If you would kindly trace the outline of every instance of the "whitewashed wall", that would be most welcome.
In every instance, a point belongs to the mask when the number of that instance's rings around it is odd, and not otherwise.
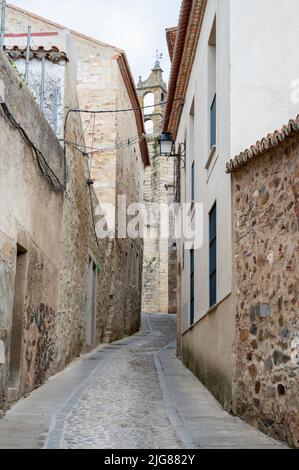
[[[57,130],[56,134],[59,138],[63,138],[64,116],[64,100],[65,62],[63,61],[59,64],[55,64],[46,59],[45,62],[44,98],[44,114],[48,122],[54,131],[54,120],[56,114],[57,126]],[[41,94],[42,72],[42,61],[37,59],[32,59],[29,64],[29,77],[28,82],[29,88],[38,104],[40,104]],[[16,63],[19,73],[23,75],[25,74],[25,59],[18,59]],[[57,93],[57,98],[55,98],[55,93]],[[55,99],[57,104],[57,107],[55,104]]]
[[[182,192],[184,201],[191,202],[191,182],[190,137],[189,113],[194,99],[194,140],[195,178],[195,202],[204,204],[204,242],[202,248],[195,252],[195,320],[199,320],[209,309],[209,212],[217,199],[218,225],[218,297],[218,301],[226,297],[231,291],[231,261],[230,178],[225,173],[225,164],[230,151],[230,98],[229,82],[230,78],[229,61],[229,0],[212,0],[208,3],[187,94],[186,101],[180,124],[177,141],[182,142],[187,139],[187,159],[186,182],[182,181]],[[206,167],[210,154],[209,121],[210,92],[208,82],[208,42],[217,11],[217,68],[216,72],[217,106],[218,110],[217,151],[208,168]],[[182,333],[189,327],[190,265],[190,251],[185,251],[183,260],[183,249],[182,244],[180,248],[181,264],[184,268],[182,275]]]
[[[294,81],[299,79],[299,58],[296,42],[298,31],[298,23],[293,19],[299,17],[299,0],[287,0],[282,3],[278,0],[208,0],[197,51],[178,132],[177,142],[187,141],[187,162],[186,179],[182,181],[182,195],[184,201],[190,202],[191,192],[190,130],[189,115],[194,99],[194,114],[195,130],[194,153],[196,165],[195,184],[195,202],[204,204],[204,243],[202,248],[196,251],[195,260],[196,267],[195,282],[195,320],[201,319],[209,310],[209,212],[217,200],[217,302],[221,302],[231,293],[232,283],[231,179],[225,172],[225,166],[228,159],[256,142],[269,132],[279,128],[299,112],[299,103],[292,102],[292,94],[298,97],[294,92]],[[208,77],[208,43],[214,19],[217,13],[217,64],[216,79],[217,101],[217,150],[209,165],[207,163],[210,153],[209,140],[209,108],[211,92]],[[184,258],[182,242],[178,252],[183,269],[182,276],[181,309],[182,315],[182,332],[189,328],[190,278],[190,253],[186,250]]]

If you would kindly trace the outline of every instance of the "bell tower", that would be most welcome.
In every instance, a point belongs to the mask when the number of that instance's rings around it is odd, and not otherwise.
[[[149,136],[156,137],[160,134],[162,128],[163,114],[163,110],[164,106],[160,104],[165,102],[167,97],[167,89],[166,84],[163,79],[163,71],[160,64],[160,61],[157,59],[149,77],[147,80],[143,81],[141,76],[137,86],[137,91],[139,98],[142,107],[147,107],[144,110],[144,119],[147,131]],[[150,122],[152,126],[146,124]]]
[[[148,80],[143,81],[140,76],[137,87],[137,91],[141,107],[146,107],[143,111],[145,126],[150,154],[151,166],[146,169],[144,187],[144,202],[151,217],[146,228],[151,231],[151,238],[145,236],[144,245],[143,288],[142,308],[145,313],[176,313],[176,252],[173,241],[161,238],[161,224],[158,209],[159,204],[171,204],[173,199],[166,187],[172,186],[174,181],[174,161],[168,161],[159,155],[158,138],[162,131],[163,116],[167,99],[167,86],[163,79],[163,71],[160,64],[160,58],[158,55]]]

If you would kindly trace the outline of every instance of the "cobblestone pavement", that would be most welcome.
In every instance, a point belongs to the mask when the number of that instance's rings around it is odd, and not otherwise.
[[[112,354],[110,360],[106,361],[94,372],[97,377],[84,393],[65,421],[61,447],[67,449],[91,448],[130,449],[152,449],[183,448],[175,429],[171,424],[165,410],[162,393],[154,361],[153,353],[159,351],[175,338],[175,322],[166,317],[158,316],[149,320],[153,328],[152,334],[136,344],[126,346],[112,347]],[[142,332],[146,332],[147,328],[144,323]]]
[[[228,414],[201,383],[196,378],[176,357],[175,348],[175,315],[144,315],[142,321],[142,329],[137,335],[109,345],[103,345],[91,353],[81,357],[60,373],[51,378],[47,383],[16,404],[0,422],[0,449],[87,449],[91,448],[114,449],[176,449],[215,448],[284,449],[283,445],[269,438],[240,420]]]

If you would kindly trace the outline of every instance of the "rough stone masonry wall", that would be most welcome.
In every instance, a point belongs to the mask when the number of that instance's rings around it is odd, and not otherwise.
[[[63,278],[65,284],[60,290],[60,300],[58,323],[58,330],[67,332],[65,342],[61,341],[59,349],[59,367],[63,367],[65,361],[77,354],[82,345],[83,333],[83,321],[79,313],[83,307],[80,295],[83,279],[81,269],[77,270],[76,255],[83,267],[86,233],[90,226],[87,211],[86,201],[87,191],[75,190],[76,186],[82,189],[86,177],[84,170],[80,173],[80,163],[82,156],[79,152],[73,152],[76,164],[70,159],[71,167],[78,169],[70,177],[69,186],[73,199],[77,201],[72,211],[70,201],[66,200],[64,210],[64,230],[70,229],[63,248],[65,255],[64,260],[69,259],[69,271],[65,264]],[[83,128],[69,130],[70,141],[80,145],[86,144],[88,150],[113,148],[103,151],[96,151],[88,158],[88,164],[91,169],[91,177],[94,181],[93,204],[96,208],[98,202],[116,204],[116,182],[125,194],[137,189],[131,178],[131,172],[119,172],[119,156],[114,148],[116,143],[127,139],[131,128],[134,137],[137,133],[135,117],[133,113],[125,114],[117,134],[117,121],[115,112],[97,116],[94,120],[89,114],[81,114]],[[114,47],[86,38],[74,33],[69,33],[74,43],[74,57],[70,58],[69,66],[77,66],[77,91],[80,108],[108,110],[115,109],[123,102],[127,108],[132,106],[122,79],[117,61],[120,51]],[[119,250],[119,245],[113,242],[99,242],[100,250],[94,239],[90,239],[91,253],[99,265],[97,296],[97,318],[96,343],[120,338],[130,330],[121,319],[124,307],[123,290],[127,285],[126,271],[127,267],[126,252],[130,255],[132,248]],[[32,25],[32,32],[42,32],[57,31],[59,35],[53,38],[33,38],[48,49],[54,44],[64,51],[67,32],[61,27],[33,17],[29,14],[17,11],[12,7],[8,7],[7,28],[8,32],[26,32],[28,25]],[[139,323],[138,300],[139,285],[136,292],[131,295],[128,305],[134,306],[135,318],[133,332]],[[112,325],[114,316],[109,313],[117,311],[118,324]],[[142,167],[139,177],[143,175]],[[69,91],[66,86],[66,96]],[[71,122],[76,126],[72,117]],[[136,146],[137,153],[140,147]]]
[[[109,302],[109,295],[107,285],[105,260],[106,254],[107,240],[96,241],[92,217],[92,213],[96,209],[98,202],[93,190],[86,184],[89,177],[88,165],[89,163],[82,153],[69,146],[67,150],[67,165],[68,169],[67,188],[67,196],[64,200],[62,223],[62,230],[60,258],[60,274],[58,290],[57,334],[56,349],[57,371],[61,369],[85,350],[85,337],[87,325],[86,309],[87,279],[89,256],[91,256],[99,269],[97,280],[96,321],[96,341],[91,347],[98,345],[103,339],[105,324]],[[84,134],[80,114],[71,114],[66,129],[66,139],[72,143]],[[72,108],[78,108],[76,85],[72,80],[67,68],[65,76],[66,84],[65,105]]]
[[[12,346],[11,338],[15,291],[20,292],[22,287],[15,283],[17,251],[17,244],[26,250],[26,266],[25,284],[23,289],[24,299],[21,323],[22,332],[17,344],[21,346],[20,356],[20,395],[25,394],[41,384],[52,374],[55,368],[55,355],[57,304],[57,287],[59,268],[59,242],[61,234],[61,220],[63,204],[63,193],[55,193],[41,173],[35,155],[30,146],[26,144],[16,129],[11,126],[1,110],[0,121],[1,144],[0,149],[0,305],[0,341],[2,353],[0,359],[0,407],[4,407],[7,400],[10,357]],[[45,155],[48,163],[62,182],[63,180],[63,152],[61,147],[30,93],[23,85],[19,76],[6,59],[0,58],[0,78],[5,84],[5,101],[11,113],[27,132],[32,140]]]
[[[82,346],[84,325],[82,293],[83,283],[82,270],[88,258],[88,251],[83,254],[87,246],[87,231],[89,235],[89,251],[99,266],[97,294],[96,345],[104,340],[107,326],[109,309],[111,302],[109,285],[112,281],[113,272],[112,253],[113,247],[109,243],[101,241],[98,246],[94,237],[93,224],[89,210],[90,204],[90,195],[85,186],[87,163],[91,170],[91,176],[95,181],[92,192],[93,208],[98,207],[98,201],[115,203],[116,167],[116,151],[96,152],[84,164],[82,154],[68,148],[68,160],[70,167],[68,186],[68,190],[75,204],[66,198],[64,207],[63,224],[65,235],[62,247],[62,280],[59,291],[60,299],[58,321],[59,334],[65,333],[65,341],[60,342],[58,356],[59,369],[79,352]],[[78,35],[71,33],[56,25],[50,24],[45,20],[36,18],[25,12],[16,11],[13,7],[7,7],[7,32],[24,33],[31,24],[33,33],[46,32],[58,32],[58,37],[42,37],[34,38],[34,46],[42,45],[46,48],[50,48],[54,45],[66,52],[70,60],[68,64],[69,76],[77,74],[76,90],[78,98],[73,93],[74,84],[68,83],[65,92],[65,102],[72,107],[88,109],[115,109],[117,105],[118,79],[118,66],[116,58],[117,51],[113,47],[86,39]],[[93,148],[107,148],[115,145],[116,137],[116,114],[97,115],[95,121],[87,114],[81,114],[78,120],[72,115],[68,129],[69,141],[82,146],[86,145],[89,152]],[[6,38],[5,43],[12,47],[17,40],[13,38],[13,43]],[[77,271],[78,261],[81,261],[81,268]],[[25,46],[23,40],[17,44]]]
[[[97,205],[96,194],[86,185],[89,174],[85,158],[71,147],[67,148],[67,194],[55,193],[41,174],[32,150],[1,114],[0,129],[2,137],[0,179],[0,383],[1,408],[6,405],[8,396],[13,305],[15,293],[20,287],[15,284],[17,243],[27,250],[27,265],[24,290],[25,302],[20,324],[21,334],[20,389],[16,398],[32,391],[85,350],[87,271],[89,256],[92,256],[99,269],[97,286],[96,335],[95,346],[103,341],[110,299],[108,286],[111,260],[107,254],[107,241],[101,239],[97,245],[91,213]],[[43,152],[52,168],[63,182],[63,149],[38,107],[33,97],[21,81],[17,74],[5,60],[1,65],[0,78],[4,77],[7,94],[7,103],[17,121],[21,123],[34,142]],[[67,137],[72,141],[82,136],[82,124],[79,115],[72,115],[67,126]],[[78,107],[75,86],[66,70],[66,106]]]
[[[298,277],[299,243],[298,229],[299,219],[299,137],[296,136],[254,160],[233,174],[233,192],[234,218],[233,222],[235,261],[236,317],[236,357],[234,387],[234,394],[236,411],[250,423],[260,428],[263,432],[285,441],[290,445],[299,447],[299,352]]]
[[[133,112],[120,114],[110,113],[102,115],[96,115],[94,119],[87,115],[83,115],[83,126],[88,129],[85,134],[85,140],[88,147],[107,150],[95,151],[90,162],[91,168],[91,175],[95,182],[94,188],[100,204],[107,203],[112,204],[117,211],[118,196],[126,195],[128,204],[142,201],[143,164],[141,158],[139,143],[129,147],[124,146],[117,150],[113,147],[118,143],[122,143],[134,138],[138,135],[135,116]],[[141,295],[140,266],[143,254],[143,246],[141,240],[133,240],[123,239],[106,241],[106,250],[102,262],[103,270],[100,276],[102,281],[102,313],[98,319],[100,325],[101,341],[110,342],[134,333],[139,330],[141,313],[140,300]],[[96,109],[107,110],[131,108],[132,105],[117,62],[119,51],[109,46],[103,45],[78,37],[74,36],[78,53],[78,94],[80,106],[86,109]],[[116,230],[119,223],[116,217]]]
[[[144,120],[153,122],[153,134],[148,136],[148,143],[151,163],[151,167],[146,168],[144,186],[144,201],[149,216],[151,213],[151,220],[148,220],[147,230],[145,234],[144,245],[143,280],[142,310],[149,313],[176,313],[176,248],[175,241],[170,237],[166,239],[161,237],[161,221],[158,210],[159,204],[170,205],[174,202],[174,192],[173,188],[174,178],[174,163],[172,159],[167,159],[159,155],[158,138],[162,131],[162,123],[165,106],[161,106],[161,102],[167,101],[167,93],[166,84],[163,79],[163,72],[158,60],[147,80],[143,81],[141,77],[138,83],[137,90],[141,106],[145,106],[145,98],[150,93],[154,95],[155,110],[145,108],[144,113]]]
[[[128,233],[126,238],[118,238],[111,241],[113,274],[110,289],[110,297],[111,301],[105,338],[107,342],[136,333],[140,329],[141,313],[143,243],[140,235],[135,238],[130,238]],[[138,139],[138,131],[134,113],[130,112],[117,114],[116,138],[117,142],[136,141],[130,145],[125,145],[117,150],[116,169],[116,198],[115,202],[116,216],[116,232],[121,225],[119,206],[119,197],[126,197],[126,208],[133,204],[140,204],[143,200],[143,184],[144,166]],[[129,109],[132,105],[124,82],[119,70],[118,82],[119,84],[117,104],[117,109]],[[131,220],[128,216],[127,223]]]
[[[157,131],[154,136],[148,138],[151,162],[151,167],[146,170],[144,198],[145,203],[148,207],[148,211],[153,215],[152,221],[149,227],[152,235],[144,240],[143,288],[143,311],[150,313],[176,313],[176,249],[175,240],[171,238],[167,239],[161,237],[161,223],[158,211],[159,204],[171,205],[174,199],[172,186],[174,181],[174,168],[173,161],[159,156],[157,142],[159,131]],[[165,188],[170,185],[168,190]]]
[[[112,110],[117,108],[117,97],[120,84],[118,75],[119,69],[116,58],[118,54],[116,50],[111,47],[95,43],[75,35],[73,35],[77,50],[78,58],[78,81],[77,86],[79,102],[80,107],[89,110]],[[84,136],[87,147],[97,149],[112,149],[93,153],[91,169],[91,175],[95,182],[94,187],[99,200],[103,203],[115,203],[116,180],[116,150],[113,148],[116,143],[116,113],[107,113],[94,116],[87,114],[81,115],[85,132]]]

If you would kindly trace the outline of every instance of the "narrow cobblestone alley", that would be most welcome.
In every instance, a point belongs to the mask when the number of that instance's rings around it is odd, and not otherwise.
[[[182,364],[175,356],[175,316],[156,315],[158,316],[144,316],[140,333],[134,336],[110,345],[105,345],[76,361],[64,371],[54,377],[24,400],[19,401],[0,423],[0,448],[101,449],[164,449],[225,448],[284,448],[280,444],[270,439],[241,421],[227,414],[218,403],[200,383]]]

